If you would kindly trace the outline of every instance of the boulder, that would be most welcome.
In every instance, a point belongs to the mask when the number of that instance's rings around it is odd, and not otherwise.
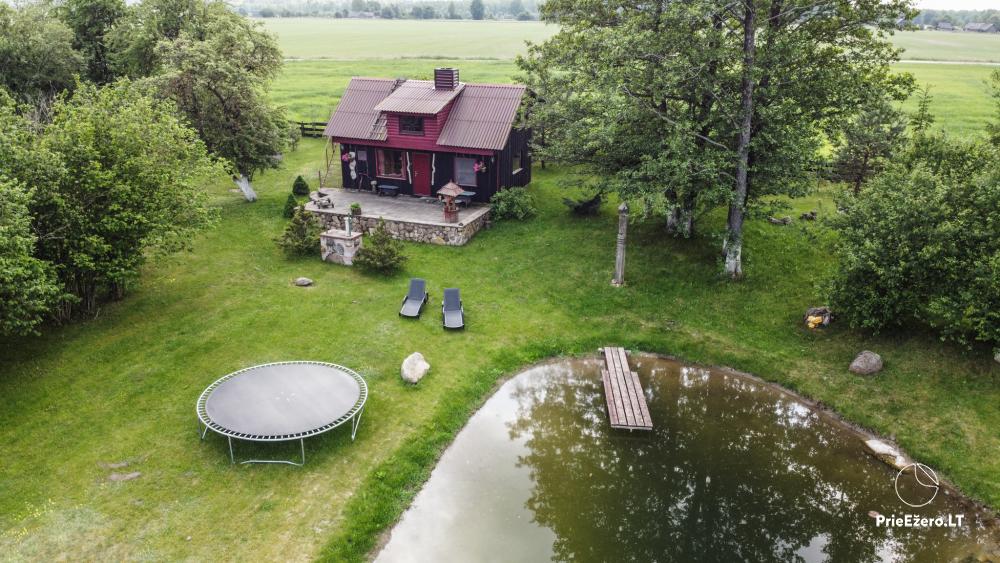
[[[882,370],[883,364],[881,357],[877,354],[873,352],[865,350],[858,354],[849,366],[849,370],[853,373],[861,375],[872,375]]]
[[[403,361],[401,367],[401,378],[408,383],[415,384],[426,375],[431,366],[420,352],[414,352]]]
[[[791,223],[791,217],[785,216],[786,217],[778,218],[772,217],[768,217],[768,221],[773,224],[780,225],[787,225]]]
[[[817,218],[817,211],[813,210],[806,213],[801,214],[800,217],[801,220],[805,220],[809,221],[816,220]]]
[[[294,285],[301,287],[305,287],[310,286],[314,283],[312,279],[305,277],[299,277],[294,281]]]
[[[897,448],[892,445],[877,439],[871,439],[863,441],[867,452],[883,462],[899,470],[903,469],[909,465],[908,459],[901,454]]]
[[[141,476],[141,472],[135,471],[136,472],[124,473],[111,473],[108,480],[116,482],[129,481],[137,478]]]

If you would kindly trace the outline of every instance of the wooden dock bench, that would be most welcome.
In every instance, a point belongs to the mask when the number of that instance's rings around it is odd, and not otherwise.
[[[635,430],[652,430],[652,424],[643,390],[639,381],[638,374],[630,369],[624,349],[619,347],[603,347],[606,368],[601,371],[610,422],[612,428]]]

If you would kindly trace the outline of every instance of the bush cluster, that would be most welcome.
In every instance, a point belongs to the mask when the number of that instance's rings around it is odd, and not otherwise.
[[[524,188],[508,188],[494,194],[490,201],[492,205],[491,217],[496,220],[507,220],[511,219],[524,220],[533,217],[537,212],[533,199]]]
[[[353,259],[353,264],[365,272],[386,275],[391,275],[401,270],[407,259],[402,250],[402,244],[390,236],[384,220],[380,219],[375,229],[364,241],[363,246],[358,250]]]

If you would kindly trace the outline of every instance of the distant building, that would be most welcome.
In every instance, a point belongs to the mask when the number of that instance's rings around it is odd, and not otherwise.
[[[964,31],[970,32],[991,33],[997,32],[997,26],[992,23],[969,23],[964,26]]]
[[[947,22],[940,22],[936,25],[938,30],[947,31],[954,31],[954,27],[951,23]]]

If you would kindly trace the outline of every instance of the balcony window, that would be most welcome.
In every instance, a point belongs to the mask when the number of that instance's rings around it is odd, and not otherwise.
[[[424,117],[403,115],[399,117],[400,129],[400,134],[413,135],[424,135]]]

